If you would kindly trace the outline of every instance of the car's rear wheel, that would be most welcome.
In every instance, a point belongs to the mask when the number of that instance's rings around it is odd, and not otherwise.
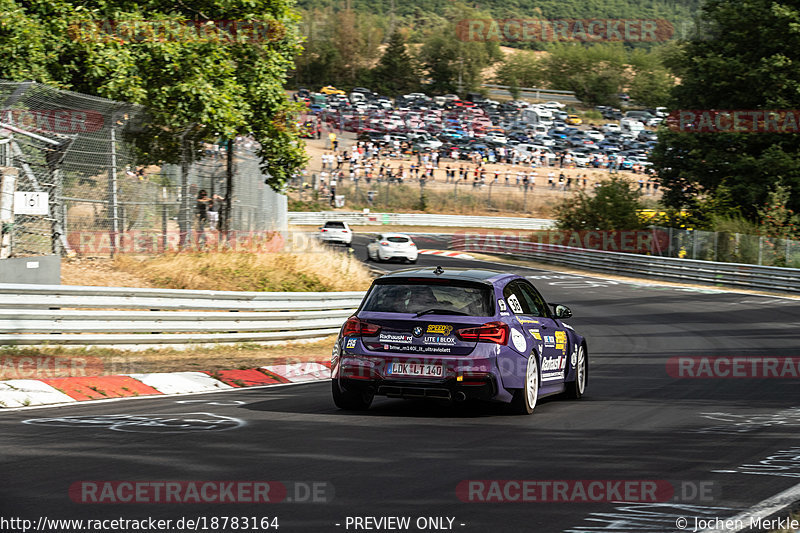
[[[374,395],[363,391],[352,391],[342,390],[337,380],[333,378],[332,382],[332,394],[335,405],[340,409],[351,410],[367,410],[373,401]]]
[[[531,414],[535,407],[538,398],[539,382],[538,355],[533,351],[528,359],[526,370],[524,388],[515,390],[511,404],[511,411],[517,414]]]
[[[584,394],[587,382],[588,382],[588,359],[587,359],[584,346],[580,345],[577,352],[576,371],[576,377],[575,381],[567,383],[566,392],[568,398],[575,399],[580,399]]]

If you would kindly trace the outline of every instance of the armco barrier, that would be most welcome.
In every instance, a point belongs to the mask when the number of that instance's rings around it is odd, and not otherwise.
[[[352,225],[395,225],[418,226],[491,228],[498,229],[520,229],[524,230],[545,229],[554,227],[554,221],[547,219],[541,219],[518,217],[473,216],[405,213],[370,213],[348,212],[289,212],[287,222],[291,225],[321,225],[330,220],[345,221]]]
[[[0,284],[0,345],[111,345],[132,348],[136,345],[257,342],[315,338],[335,334],[360,303],[364,292],[285,293],[181,290],[14,284]]]
[[[773,267],[734,263],[725,263],[593,250],[556,245],[520,241],[517,237],[497,235],[490,240],[483,234],[461,233],[453,237],[453,249],[461,251],[511,255],[550,263],[621,275],[641,276],[672,281],[715,284],[751,289],[760,289],[783,292],[800,293],[800,269]]]

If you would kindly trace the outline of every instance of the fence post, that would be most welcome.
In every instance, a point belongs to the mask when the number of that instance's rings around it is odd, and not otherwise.
[[[111,220],[110,237],[110,256],[113,258],[116,252],[117,238],[119,229],[118,210],[117,170],[116,151],[116,122],[112,122],[110,130],[111,148],[111,167],[109,173],[108,191],[109,193],[109,215]]]
[[[762,265],[763,244],[763,236],[759,236],[758,258],[758,265]]]

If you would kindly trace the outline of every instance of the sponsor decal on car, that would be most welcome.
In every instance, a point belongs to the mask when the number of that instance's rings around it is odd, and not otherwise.
[[[413,328],[412,333],[414,336],[415,337],[419,337],[421,336],[423,332],[423,328],[421,326],[417,326]]]
[[[532,329],[528,331],[530,332],[530,334],[537,340],[541,341],[542,339],[542,337],[539,330],[537,329]]]
[[[527,343],[522,333],[516,329],[512,328],[511,331],[511,337],[512,343],[515,349],[521,353],[525,353],[527,349]]]
[[[498,299],[497,304],[498,302],[498,307],[501,312],[503,312],[507,310],[507,307],[505,301],[502,299]]]
[[[351,349],[356,347],[357,342],[357,338],[348,338],[346,342],[346,349]]]
[[[543,337],[544,341],[544,345],[546,348],[550,348],[555,347],[555,340],[554,336],[545,336]]]
[[[453,325],[437,324],[429,324],[427,328],[427,333],[437,333],[441,334],[445,336],[449,335],[453,329]]]
[[[567,336],[565,331],[555,331],[555,349],[561,349],[562,353],[566,353],[567,340]]]
[[[383,347],[385,351],[400,352],[434,353],[452,353],[452,348],[445,346],[437,346],[415,345],[385,345],[384,343]],[[374,349],[371,346],[370,349]]]
[[[574,369],[575,368],[577,364],[577,346],[575,346],[572,353],[571,358],[571,365]]]
[[[409,344],[413,341],[413,336],[409,334],[391,333],[381,333],[379,336],[379,341],[382,343],[398,343]]]
[[[456,338],[452,336],[425,336],[422,341],[426,344],[447,345],[455,345],[456,341]]]
[[[539,321],[525,318],[519,318],[518,321],[521,324],[539,324]]]
[[[565,356],[557,356],[559,357],[545,358],[542,363],[542,381],[549,381],[563,378],[563,371],[566,365],[568,358]]]

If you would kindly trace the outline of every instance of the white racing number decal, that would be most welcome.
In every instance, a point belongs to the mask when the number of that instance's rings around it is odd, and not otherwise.
[[[512,311],[516,314],[523,314],[523,311],[521,305],[516,296],[512,294],[506,299]]]
[[[577,347],[574,347],[571,357],[571,365],[574,369],[576,367],[577,363]]]
[[[525,339],[523,334],[512,327],[511,332],[511,337],[512,343],[516,350],[522,353],[525,353],[527,348],[527,343]]]
[[[497,304],[498,302],[498,307],[501,312],[505,312],[507,309],[507,307],[505,301],[502,299],[498,299]]]

